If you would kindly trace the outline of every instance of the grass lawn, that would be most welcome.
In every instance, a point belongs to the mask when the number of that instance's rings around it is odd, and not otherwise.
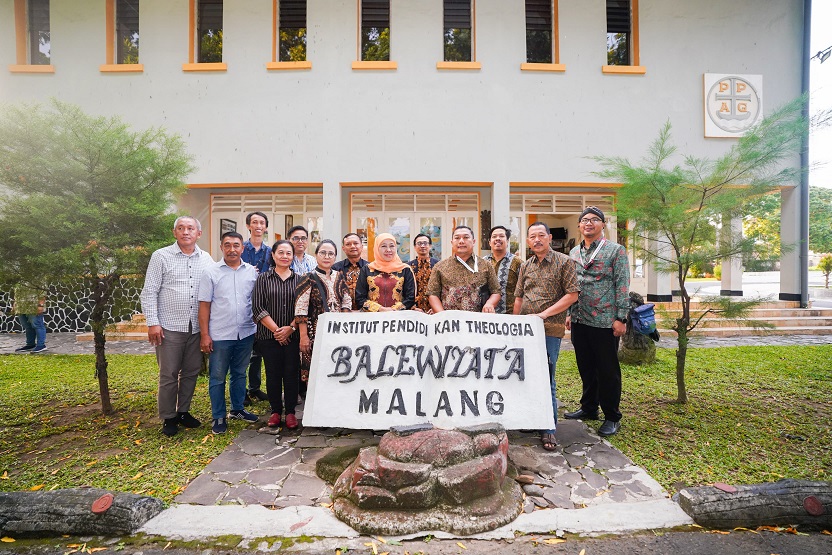
[[[672,491],[677,484],[691,485],[721,481],[735,484],[774,481],[783,477],[828,481],[832,461],[832,346],[810,347],[740,347],[690,350],[688,364],[689,405],[681,406],[671,403],[675,395],[674,351],[659,349],[659,363],[645,367],[624,367],[623,427],[610,441]],[[181,432],[171,441],[160,434],[155,401],[157,370],[153,355],[109,355],[111,391],[118,414],[107,418],[100,414],[92,356],[7,356],[0,356],[0,490],[51,489],[84,485],[148,494],[169,501],[228,445],[245,423],[231,420],[229,434],[213,437],[208,426]],[[581,390],[573,352],[563,352],[558,363],[559,397],[568,410],[576,409]],[[210,410],[206,378],[199,378],[192,413],[208,425]]]

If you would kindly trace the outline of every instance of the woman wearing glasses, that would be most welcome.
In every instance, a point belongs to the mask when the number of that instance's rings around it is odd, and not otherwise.
[[[402,262],[397,252],[397,244],[394,236],[388,233],[382,233],[376,237],[374,249],[374,261],[361,269],[356,287],[357,305],[364,311],[380,312],[410,309],[414,305],[416,289],[413,272],[408,264]]]
[[[342,274],[331,270],[337,255],[337,248],[332,240],[324,239],[315,250],[317,266],[314,270],[303,277],[297,287],[295,310],[295,320],[298,326],[300,337],[301,365],[301,382],[308,382],[311,357],[316,331],[317,318],[324,312],[350,312],[352,305],[352,301],[347,284]]]

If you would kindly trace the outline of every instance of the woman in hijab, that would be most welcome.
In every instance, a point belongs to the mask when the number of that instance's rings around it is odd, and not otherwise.
[[[388,233],[382,233],[376,237],[374,249],[374,261],[361,269],[355,291],[358,306],[364,311],[379,312],[411,309],[415,301],[415,279],[410,266],[401,260],[397,252],[397,244],[394,236]]]
[[[350,312],[352,307],[352,301],[346,281],[341,272],[331,271],[337,255],[337,248],[333,241],[325,238],[318,246],[315,252],[317,263],[315,270],[303,276],[297,287],[295,307],[295,321],[298,326],[300,341],[299,347],[301,354],[301,382],[308,382],[310,364],[318,317],[325,312]]]

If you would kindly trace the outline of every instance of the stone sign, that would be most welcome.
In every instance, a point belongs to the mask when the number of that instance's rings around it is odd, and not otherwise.
[[[543,321],[535,316],[513,316],[454,311],[431,315],[410,311],[384,313],[324,313],[318,323],[303,421],[305,426],[377,429],[426,423],[445,429],[495,422],[507,429],[548,429],[554,427]]]

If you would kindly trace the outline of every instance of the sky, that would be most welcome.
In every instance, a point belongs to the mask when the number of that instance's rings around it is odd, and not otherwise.
[[[811,168],[809,176],[810,186],[822,186],[832,188],[832,125],[823,130],[814,132],[810,137],[810,148]],[[811,61],[810,89],[811,93],[810,102],[812,112],[832,109],[832,56],[822,64],[816,58]],[[811,55],[832,45],[832,0],[813,0],[812,6]]]

